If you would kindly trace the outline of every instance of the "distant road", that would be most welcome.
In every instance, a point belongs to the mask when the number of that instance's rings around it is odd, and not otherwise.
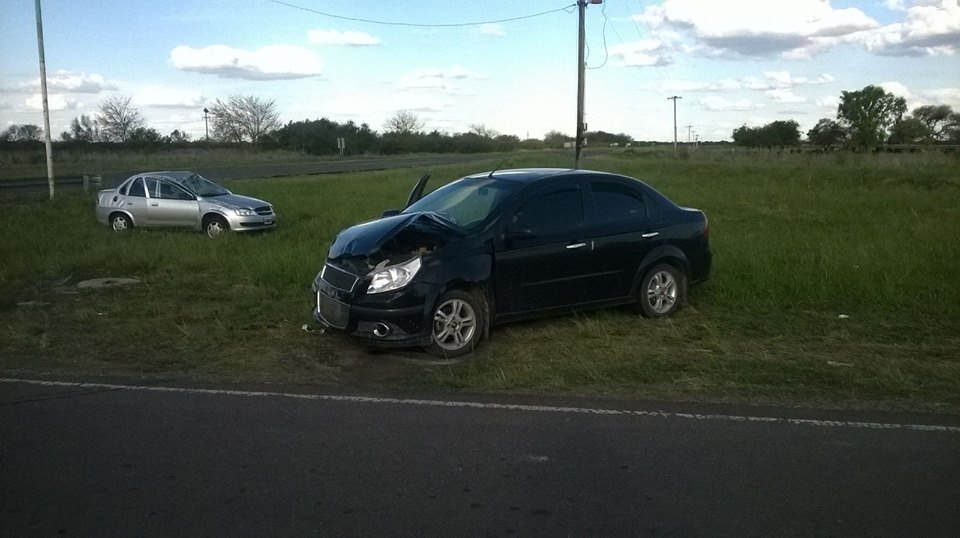
[[[597,536],[891,536],[956,537],[960,524],[960,432],[957,417],[783,409],[506,396],[329,393],[310,387],[198,387],[189,385],[20,380],[0,377],[0,535],[7,536]]]
[[[486,153],[484,154],[433,154],[383,158],[347,158],[336,160],[322,160],[303,162],[251,164],[191,169],[212,180],[219,181],[245,178],[327,174],[391,169],[396,168],[418,168],[484,160],[504,160],[504,166],[509,168],[511,153]],[[0,180],[0,195],[9,196],[44,193],[48,187],[46,178],[25,178],[21,179]],[[101,188],[111,188],[129,176],[146,170],[132,170],[103,174]],[[56,188],[78,189],[82,187],[83,178],[75,175],[55,179]],[[573,156],[571,151],[556,150],[540,153],[545,156],[569,155],[572,166]],[[591,153],[596,154],[606,150],[598,149]]]

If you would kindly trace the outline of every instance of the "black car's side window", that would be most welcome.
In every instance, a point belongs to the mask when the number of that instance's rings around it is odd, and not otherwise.
[[[142,178],[138,178],[131,184],[128,195],[134,197],[146,197]]]
[[[548,193],[534,198],[525,203],[516,214],[514,224],[515,228],[528,230],[539,236],[548,236],[576,228],[582,225],[584,218],[584,213],[581,192],[576,187]]]
[[[647,208],[641,193],[626,186],[613,183],[596,182],[591,185],[595,204],[597,221],[601,223],[642,220],[647,218]]]
[[[146,186],[146,190],[151,198],[158,198],[158,180],[154,178],[145,178]]]

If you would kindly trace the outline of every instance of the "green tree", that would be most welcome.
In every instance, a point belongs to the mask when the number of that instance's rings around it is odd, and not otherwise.
[[[915,144],[932,142],[933,138],[933,132],[927,124],[920,120],[914,117],[907,117],[897,122],[890,128],[890,134],[887,141],[891,144]]]
[[[43,136],[43,131],[39,126],[31,124],[15,124],[10,126],[0,134],[0,140],[7,141],[39,141]]]
[[[842,126],[834,120],[827,118],[821,118],[814,127],[807,132],[808,141],[812,144],[826,148],[842,143],[846,136],[846,132]]]
[[[960,128],[960,114],[954,113],[951,107],[947,105],[926,105],[915,108],[910,115],[925,124],[935,139],[942,141],[950,138],[951,131]]]
[[[843,91],[837,113],[837,118],[840,123],[850,134],[850,144],[856,147],[867,148],[876,147],[886,139],[888,130],[891,126],[901,120],[907,108],[905,99],[888,92],[878,86],[870,85],[858,91]]]
[[[86,115],[82,115],[72,120],[68,131],[64,131],[61,135],[62,140],[68,142],[72,141],[77,142],[97,142],[101,140],[101,136],[98,124],[95,120]]]
[[[564,143],[574,141],[574,138],[558,131],[554,130],[545,133],[543,141],[545,146],[557,148],[558,147],[563,147]]]

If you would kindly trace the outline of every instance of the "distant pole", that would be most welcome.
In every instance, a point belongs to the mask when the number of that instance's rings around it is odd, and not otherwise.
[[[577,0],[579,16],[578,51],[578,82],[577,105],[577,115],[575,147],[575,168],[580,168],[580,159],[584,136],[584,102],[585,80],[585,9],[587,4],[587,0]]]
[[[52,153],[51,130],[49,116],[49,109],[46,76],[41,9],[40,0],[35,0],[38,44],[40,77],[41,81],[42,105],[44,122],[45,140],[47,171],[49,198],[54,199],[55,188]]]
[[[683,98],[680,96],[675,95],[667,98],[673,101],[673,119],[674,141],[674,152],[676,157],[677,151],[677,132],[676,109],[676,101]]]
[[[686,125],[685,127],[687,128],[688,132],[688,141],[687,139],[688,146],[691,142],[691,138],[692,130],[693,125]]]
[[[205,128],[205,138],[207,143],[209,143],[208,117],[208,112],[210,111],[206,108],[203,109],[204,114]]]

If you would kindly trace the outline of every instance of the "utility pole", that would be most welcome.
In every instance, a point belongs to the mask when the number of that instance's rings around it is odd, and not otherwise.
[[[40,0],[35,0],[40,74],[45,137],[46,157],[49,197],[52,201],[54,197],[55,188],[53,167],[51,133],[49,115],[49,109],[46,76],[41,9]]]
[[[677,134],[676,111],[676,101],[683,98],[680,96],[676,95],[666,98],[673,101],[673,119],[674,141],[674,153],[676,157],[677,151]]]
[[[688,146],[691,142],[691,133],[693,125],[686,125],[685,127],[687,128],[688,132],[688,141],[687,139]]]
[[[208,144],[209,142],[209,138],[208,119],[208,115],[209,111],[207,107],[203,109],[204,114],[205,128],[205,139]]]
[[[579,15],[578,52],[578,82],[577,105],[577,116],[575,146],[575,164],[574,168],[579,168],[584,135],[584,102],[585,80],[585,11],[588,0],[578,0],[577,3]]]

